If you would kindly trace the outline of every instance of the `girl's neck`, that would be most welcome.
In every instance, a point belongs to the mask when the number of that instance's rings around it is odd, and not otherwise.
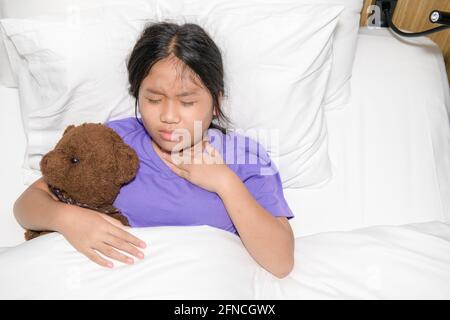
[[[161,149],[157,143],[156,144],[152,138],[151,141],[151,142],[155,151],[160,158],[163,159],[162,156],[162,154],[171,155],[171,153],[172,152]],[[203,139],[202,139],[195,145],[202,145],[202,142],[208,135],[206,130],[203,135]],[[194,149],[195,147],[193,144],[192,146],[184,149],[182,150],[190,149],[188,148]]]

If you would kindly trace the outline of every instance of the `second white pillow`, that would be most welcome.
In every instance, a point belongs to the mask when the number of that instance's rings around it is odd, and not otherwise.
[[[162,15],[160,20],[179,23],[190,22],[199,24],[208,32],[222,51],[228,95],[224,102],[224,110],[233,122],[233,129],[260,142],[268,152],[279,171],[284,187],[299,188],[320,187],[330,180],[332,172],[328,154],[326,123],[321,105],[325,94],[332,61],[333,34],[343,7],[326,5],[295,5],[278,8],[272,4],[238,3],[222,3],[201,14],[184,14],[180,16]]]

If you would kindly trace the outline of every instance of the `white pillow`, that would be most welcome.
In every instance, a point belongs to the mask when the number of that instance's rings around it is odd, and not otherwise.
[[[64,129],[70,124],[79,124],[85,122],[104,122],[110,119],[129,117],[133,114],[134,101],[127,91],[128,86],[126,66],[126,59],[132,48],[140,31],[152,14],[145,6],[135,5],[119,5],[82,10],[72,19],[65,19],[59,16],[51,16],[29,19],[0,19],[1,25],[16,50],[17,62],[14,66],[18,80],[20,101],[24,127],[27,139],[27,146],[24,165],[26,172],[26,183],[30,183],[40,176],[39,165],[41,157],[53,147],[61,136]]]
[[[333,45],[333,59],[330,77],[323,104],[325,110],[340,108],[347,104],[350,96],[350,80],[355,51],[361,10],[364,0],[292,0],[281,3],[277,0],[265,0],[272,2],[274,6],[279,6],[285,3],[302,4],[322,4],[341,5],[345,7],[340,17],[335,33]],[[120,2],[119,0],[70,0],[42,0],[38,2],[27,0],[0,0],[0,18],[23,18],[46,14],[65,14],[78,9],[100,4],[102,5]],[[159,16],[163,18],[182,14],[186,7],[192,13],[205,13],[213,6],[226,0],[173,0],[167,1],[143,0],[152,7],[159,10]],[[8,56],[2,47],[4,43],[0,40],[0,84],[8,86],[17,86],[10,68]],[[142,0],[128,0],[127,2],[137,2]],[[232,3],[247,1],[252,0],[239,0]],[[2,33],[0,29],[0,38]]]
[[[344,6],[344,9],[340,16],[334,37],[333,48],[333,55],[330,78],[327,87],[323,103],[324,110],[341,109],[349,102],[350,94],[350,80],[352,72],[352,68],[356,47],[360,18],[360,13],[362,9],[364,0],[265,0],[264,5],[270,6],[275,10],[280,10],[301,4],[320,5],[322,6],[327,5],[331,6],[340,5]],[[231,6],[239,7],[243,4],[254,3],[258,5],[262,5],[261,0],[239,0],[235,1],[219,0],[173,0],[169,1],[159,1],[157,5],[158,13],[160,19],[189,14],[198,14],[207,15],[210,10],[215,6],[219,4],[228,4]],[[320,11],[311,12],[311,18],[322,20]]]
[[[279,130],[280,146],[264,143],[279,169],[285,187],[317,187],[327,182],[332,175],[327,150],[326,127],[320,106],[330,71],[333,33],[343,6],[292,6],[288,12],[284,9],[278,11],[267,5],[233,7],[225,5],[205,16],[196,16],[198,22],[214,33],[219,46],[224,48],[225,62],[232,99],[224,104],[226,110],[232,102],[234,108],[228,112],[239,129],[270,129]],[[87,23],[80,23],[79,27],[59,21],[31,19],[6,19],[2,21],[3,27],[19,53],[24,59],[18,72],[22,110],[28,141],[27,155],[25,167],[38,173],[40,157],[53,147],[67,124],[85,122],[103,122],[108,119],[130,116],[133,112],[133,101],[126,91],[127,81],[125,66],[125,57],[131,49],[142,27],[144,19],[152,15],[141,8],[132,7],[129,11],[115,11],[109,7],[100,22],[95,16],[95,11],[89,11]],[[246,38],[250,46],[242,46],[242,37]],[[279,112],[273,105],[283,105],[283,112]],[[245,131],[246,134],[256,139],[253,132]],[[28,181],[34,181],[37,175],[32,175]],[[279,43],[288,43],[290,47],[286,48]],[[281,29],[275,32],[274,25]]]
[[[279,8],[270,4],[242,3],[238,5],[231,3],[222,3],[211,7],[208,12],[201,14],[186,14],[160,20],[164,21],[191,22],[202,25],[215,41],[223,53],[226,89],[228,94],[223,106],[226,114],[230,116],[234,129],[260,142],[268,152],[280,172],[283,187],[300,188],[319,187],[328,182],[332,175],[328,153],[326,124],[321,106],[330,72],[332,60],[332,46],[333,34],[340,14],[343,10],[343,6],[315,5],[295,5]]]
[[[11,64],[6,50],[6,37],[3,31],[0,27],[0,85],[7,87],[16,87],[16,82],[13,75],[11,68]]]
[[[151,7],[153,12],[157,0],[41,0],[37,1],[29,0],[0,0],[0,19],[9,18],[32,18],[44,15],[49,15],[63,17],[73,16],[77,15],[79,11],[101,6],[106,7],[133,3],[145,7]],[[8,87],[17,87],[17,82],[13,68],[14,64],[10,59],[15,60],[10,55],[15,55],[14,51],[7,50],[7,46],[11,43],[0,29],[0,85]]]

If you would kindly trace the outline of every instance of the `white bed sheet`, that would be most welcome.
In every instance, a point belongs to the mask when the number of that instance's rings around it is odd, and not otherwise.
[[[99,267],[79,253],[59,234],[50,234],[0,253],[0,299],[231,299],[450,299],[450,224],[437,222],[400,226],[380,226],[345,232],[331,232],[296,238],[295,267],[288,277],[278,279],[259,266],[249,255],[238,237],[226,231],[207,226],[183,227],[164,227],[133,229],[133,233],[148,243],[145,259],[131,266],[121,265],[112,270]]]
[[[439,222],[427,222],[400,226],[380,226],[364,228],[351,231],[322,233],[296,239],[296,257],[294,270],[289,277],[279,280],[264,270],[260,272],[261,277],[256,280],[259,285],[255,298],[261,299],[450,299],[450,224]]]

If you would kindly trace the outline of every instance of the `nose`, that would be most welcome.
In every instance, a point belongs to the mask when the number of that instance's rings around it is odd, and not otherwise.
[[[160,115],[160,121],[166,123],[178,123],[180,120],[176,104],[172,101],[168,100],[163,106],[162,111]]]
[[[41,160],[40,163],[40,168],[42,173],[47,176],[51,175],[54,176],[58,173],[59,173],[63,172],[65,156],[64,158],[59,151],[55,149],[46,154]]]

